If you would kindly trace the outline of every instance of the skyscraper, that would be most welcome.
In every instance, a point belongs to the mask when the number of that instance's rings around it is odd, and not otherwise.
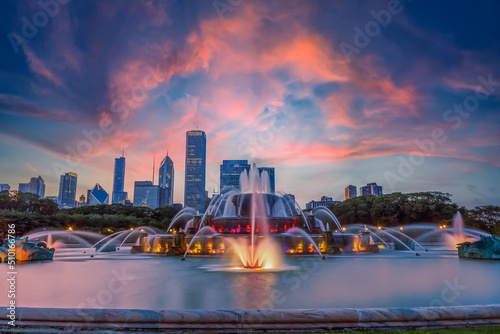
[[[39,176],[37,177],[32,177],[28,185],[28,192],[30,192],[37,195],[41,198],[44,198],[45,194],[45,187],[44,180]]]
[[[172,206],[173,204],[174,170],[174,165],[172,159],[167,155],[162,161],[160,165],[159,172],[159,185],[160,197],[159,206],[163,207],[167,205]]]
[[[206,136],[205,132],[198,130],[193,130],[186,133],[186,156],[185,187],[184,206],[192,207],[202,213],[205,211],[205,187],[206,165]]]
[[[5,190],[10,192],[10,185],[6,184],[0,184],[0,191],[4,191]]]
[[[250,167],[247,160],[223,160],[223,162],[220,166],[220,194],[225,187],[232,187],[240,189],[240,174],[245,170],[249,171]]]
[[[104,190],[100,184],[96,183],[95,187],[90,191],[87,201],[90,205],[109,204],[109,197],[108,193]]]
[[[345,189],[345,200],[355,198],[357,195],[357,188],[353,185],[348,185]]]
[[[134,185],[134,195],[133,206],[147,206],[153,209],[157,209],[159,206],[159,201],[160,195],[159,190],[160,190],[159,186],[153,185],[152,181],[136,181]]]
[[[29,192],[29,183],[19,183],[18,190],[18,192],[22,192],[25,193]]]
[[[125,158],[123,156],[119,158],[115,158],[114,173],[113,183],[112,200],[112,204],[119,203],[123,203],[127,197],[128,193],[124,191],[125,163]]]
[[[76,173],[70,172],[60,176],[60,183],[58,201],[59,207],[63,208],[67,207],[71,208],[75,207],[76,198],[77,178],[78,177]]]
[[[270,193],[274,194],[275,192],[275,168],[273,167],[259,167],[258,170],[259,170],[259,174],[261,177],[262,179],[262,173],[263,171],[267,171],[268,177],[269,175],[270,187]]]
[[[383,194],[382,190],[382,186],[379,186],[375,183],[368,183],[367,185],[360,188],[360,195],[370,195],[379,196]]]

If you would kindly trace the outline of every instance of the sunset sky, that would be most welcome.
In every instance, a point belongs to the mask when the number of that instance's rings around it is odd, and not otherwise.
[[[248,0],[184,1],[76,1],[46,8],[51,15],[35,14],[42,10],[38,1],[3,0],[0,6],[0,183],[9,183],[14,190],[31,177],[41,175],[46,184],[46,196],[57,195],[60,175],[70,171],[78,173],[78,197],[99,182],[111,195],[114,158],[120,156],[125,146],[126,168],[125,189],[133,199],[133,181],[151,180],[153,159],[158,163],[168,152],[175,164],[174,202],[184,202],[185,131],[198,128],[207,132],[207,191],[219,188],[219,166],[223,159],[241,159],[276,168],[276,188],[295,195],[301,207],[324,194],[343,201],[345,186],[377,182],[387,192],[443,191],[451,193],[455,202],[466,207],[500,203],[500,2],[492,1],[356,1],[252,1]]]

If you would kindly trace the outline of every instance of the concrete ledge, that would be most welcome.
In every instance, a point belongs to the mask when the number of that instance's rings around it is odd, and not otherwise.
[[[83,330],[89,331],[104,330],[118,330],[126,332],[156,330],[174,331],[179,330],[222,330],[226,332],[246,332],[267,330],[282,331],[300,331],[309,330],[324,331],[366,329],[376,330],[399,329],[461,328],[476,327],[500,327],[500,304],[488,305],[461,306],[451,307],[402,308],[322,309],[240,310],[150,310],[128,309],[75,309],[43,308],[16,308],[16,329],[20,331],[28,329],[43,331],[50,329]],[[6,307],[0,307],[0,329],[12,329],[7,320],[8,311]]]

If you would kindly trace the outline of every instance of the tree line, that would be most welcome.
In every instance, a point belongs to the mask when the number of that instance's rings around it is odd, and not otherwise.
[[[432,223],[450,225],[454,216],[459,211],[462,215],[466,226],[478,228],[498,235],[500,231],[500,207],[491,205],[485,206],[480,206],[470,209],[459,206],[451,201],[451,194],[439,192],[419,192],[415,193],[394,193],[378,196],[366,195],[349,199],[337,205],[333,205],[329,207],[343,225],[361,224],[390,227],[418,223]]]
[[[166,230],[178,210],[169,206],[152,210],[148,207],[133,207],[120,204],[86,206],[68,209],[59,209],[57,203],[50,199],[41,199],[36,194],[13,191],[1,191],[0,196],[0,234],[7,230],[7,225],[13,223],[16,227],[16,235],[20,236],[30,231],[41,228],[70,229],[86,230],[106,234],[121,230],[133,228],[140,226],[150,226]]]

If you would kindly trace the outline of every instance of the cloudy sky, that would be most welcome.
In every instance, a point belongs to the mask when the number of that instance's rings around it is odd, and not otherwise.
[[[384,193],[437,190],[452,193],[454,202],[467,206],[500,204],[500,32],[500,3],[493,1],[456,1],[452,2],[418,1],[251,1],[247,0],[185,1],[76,1],[46,1],[45,12],[38,1],[2,0],[0,10],[0,181],[17,189],[17,184],[39,174],[46,180],[46,195],[57,195],[60,174],[70,171],[78,173],[78,195],[99,183],[111,194],[114,159],[126,148],[126,190],[132,198],[134,180],[151,180],[153,159],[161,160],[168,152],[175,164],[175,202],[183,202],[184,186],[185,131],[198,128],[207,132],[207,191],[218,188],[220,163],[225,159],[247,159],[260,165],[276,167],[276,188],[295,195],[300,205],[326,194],[342,201],[345,186],[376,182],[384,187]]]

